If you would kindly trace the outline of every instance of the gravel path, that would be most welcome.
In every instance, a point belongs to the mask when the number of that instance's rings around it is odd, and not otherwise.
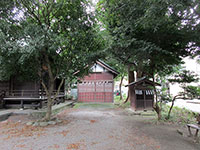
[[[6,121],[0,123],[0,150],[74,150],[200,150],[200,145],[195,143],[190,139],[180,135],[176,132],[177,128],[170,125],[157,125],[150,123],[151,117],[133,116],[129,115],[125,110],[119,109],[69,109],[60,113],[58,116],[63,122],[57,125],[45,127],[38,127],[26,126],[25,123],[30,119],[25,116],[12,116]],[[186,130],[187,129],[183,129],[185,134]]]

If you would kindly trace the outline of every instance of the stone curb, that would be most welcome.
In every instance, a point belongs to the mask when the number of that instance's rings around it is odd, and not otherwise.
[[[13,115],[13,112],[1,112],[0,115],[0,121],[3,121],[9,118],[9,116]]]
[[[45,116],[46,112],[46,110],[44,109],[42,110],[35,111],[35,110],[32,112],[24,112],[26,111],[22,112],[24,111],[20,112],[19,110],[15,111],[16,110],[12,111],[7,110],[3,111],[0,111],[0,121],[3,121],[9,118],[9,116],[14,115],[28,115],[32,117],[41,118]],[[54,105],[52,108],[52,115],[55,115],[63,110],[68,107],[73,106],[74,102],[75,103],[74,101],[69,101],[71,102],[60,103],[62,104]]]
[[[52,115],[55,115],[63,110],[68,107],[73,105],[75,102],[73,101],[70,102],[62,103],[58,105],[54,105],[52,108]],[[43,111],[39,111],[30,113],[28,114],[32,117],[41,118],[45,116],[46,112],[46,110],[41,110]]]

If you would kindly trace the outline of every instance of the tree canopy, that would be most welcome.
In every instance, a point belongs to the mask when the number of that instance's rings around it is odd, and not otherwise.
[[[190,53],[196,45],[194,45],[196,39],[193,33],[197,33],[197,26],[198,26],[196,22],[199,18],[198,13],[199,6],[198,1],[181,1],[161,0],[157,1],[153,0],[110,0],[112,1],[105,0],[101,0],[98,5],[99,19],[103,24],[103,28],[109,31],[109,35],[111,40],[110,45],[110,50],[113,55],[122,62],[126,64],[131,64],[136,71],[141,71],[148,76],[158,72],[169,73],[174,65],[179,64],[184,56],[190,55]]]
[[[198,45],[197,38],[199,27],[199,22],[200,18],[199,13],[200,11],[199,0],[189,0],[187,1],[183,0],[179,1],[169,0],[100,0],[97,7],[98,18],[102,25],[102,29],[107,30],[110,42],[108,42],[109,52],[122,63],[128,66],[129,82],[135,81],[134,74],[135,70],[137,73],[137,78],[145,76],[152,78],[155,82],[155,75],[166,75],[170,73],[174,70],[174,66],[182,63],[182,58],[192,54]],[[154,107],[158,115],[159,120],[161,117],[161,110],[158,105],[157,94],[155,87],[154,90],[156,97],[156,101]],[[130,96],[130,100],[134,98],[134,92]],[[129,87],[129,91],[134,91],[131,87]]]
[[[65,79],[72,79],[78,76],[79,78],[89,71],[88,70],[87,65],[92,63],[100,56],[102,43],[101,42],[101,38],[98,34],[98,27],[97,27],[94,15],[86,10],[90,4],[85,0],[75,0],[71,1],[61,0],[10,0],[7,2],[2,2],[3,4],[0,11],[3,15],[1,19],[6,25],[0,27],[0,47],[1,55],[0,57],[1,79],[7,79],[12,75],[16,75],[20,76],[24,79],[40,79],[43,87],[48,95],[48,110],[50,111],[53,99],[51,98],[53,93],[54,82],[57,77],[62,79],[61,85]],[[47,116],[48,120],[51,117]],[[75,74],[78,70],[79,72]]]

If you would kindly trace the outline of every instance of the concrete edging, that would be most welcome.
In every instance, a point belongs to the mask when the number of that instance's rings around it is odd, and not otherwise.
[[[52,108],[52,115],[55,115],[63,110],[68,107],[72,106],[74,103],[74,101],[69,101],[71,102],[60,103],[62,104],[54,105]],[[36,118],[40,118],[44,117],[46,113],[46,109],[43,110],[42,110],[35,112],[29,113],[29,116]]]
[[[0,115],[0,121],[3,121],[8,119],[9,117],[9,116],[13,115],[13,112],[1,112]]]

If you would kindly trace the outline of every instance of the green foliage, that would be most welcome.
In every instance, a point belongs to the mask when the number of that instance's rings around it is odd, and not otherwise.
[[[199,88],[200,89],[199,87],[198,87],[187,85],[185,85],[190,83],[197,82],[199,81],[198,75],[197,75],[193,72],[185,70],[182,70],[174,74],[172,78],[168,79],[168,81],[172,83],[173,85],[173,83],[177,83],[181,85],[181,88],[185,91],[178,94],[181,96],[181,95],[185,97],[186,96],[188,98],[196,98],[200,96]]]
[[[87,74],[89,69],[87,66],[97,60],[101,55],[102,42],[101,37],[98,33],[99,29],[96,22],[94,14],[90,13],[86,11],[89,5],[88,0],[75,0],[71,1],[61,0],[10,0],[0,5],[0,13],[7,16],[0,17],[3,26],[0,26],[0,80],[7,80],[12,76],[16,76],[22,79],[33,80],[37,79],[41,81],[42,86],[47,94],[48,100],[47,111],[45,119],[50,120],[52,102],[55,98],[55,96],[52,98],[55,80],[59,78],[62,79],[59,86],[60,87],[64,83],[64,79],[70,81],[76,78],[80,78]],[[6,5],[9,11],[4,8]],[[57,94],[59,92],[59,88],[58,88]]]
[[[116,69],[119,73],[118,77],[126,76],[127,74],[127,66],[122,63],[117,59],[111,55],[109,55],[109,52],[107,56],[104,60],[105,62],[114,68],[115,68],[115,71]],[[116,79],[119,80],[119,78]]]
[[[38,78],[39,72],[44,77],[48,72],[43,68],[47,68],[47,60],[44,58],[47,56],[49,60],[52,73],[54,77],[61,77],[72,79],[78,76],[82,76],[88,72],[87,68],[85,66],[93,62],[101,56],[102,39],[98,34],[98,28],[95,21],[94,15],[86,11],[89,4],[84,0],[67,1],[63,0],[53,1],[54,0],[45,1],[15,0],[15,3],[11,0],[10,1],[0,2],[4,4],[0,7],[3,11],[5,18],[1,18],[3,26],[0,26],[0,65],[0,73],[1,79],[8,79],[13,75],[20,75],[23,79]],[[13,19],[11,23],[7,18]],[[79,71],[79,73],[75,75],[75,71]],[[16,11],[12,11],[14,7]]]
[[[171,79],[168,79],[169,82],[174,83],[188,83],[197,82],[199,79],[197,75],[193,72],[186,70],[182,70],[177,73],[175,73]]]
[[[189,43],[193,42],[195,38],[192,36],[194,31],[196,31],[196,26],[194,22],[196,19],[196,14],[194,14],[198,12],[191,13],[191,9],[192,9],[197,5],[197,1],[180,1],[162,0],[158,1],[152,0],[145,1],[147,0],[114,0],[110,1],[106,0],[102,0],[98,3],[98,7],[99,20],[103,22],[103,26],[108,32],[110,40],[109,45],[109,50],[113,55],[117,59],[124,64],[130,64],[134,66],[134,70],[144,72],[146,76],[151,76],[156,73],[165,74],[172,72],[173,66],[181,63],[181,57],[189,55],[189,51],[194,45],[189,46]]]
[[[184,89],[184,90],[186,94],[186,96],[192,99],[196,98],[200,98],[200,87],[196,86],[187,86],[182,88]]]

